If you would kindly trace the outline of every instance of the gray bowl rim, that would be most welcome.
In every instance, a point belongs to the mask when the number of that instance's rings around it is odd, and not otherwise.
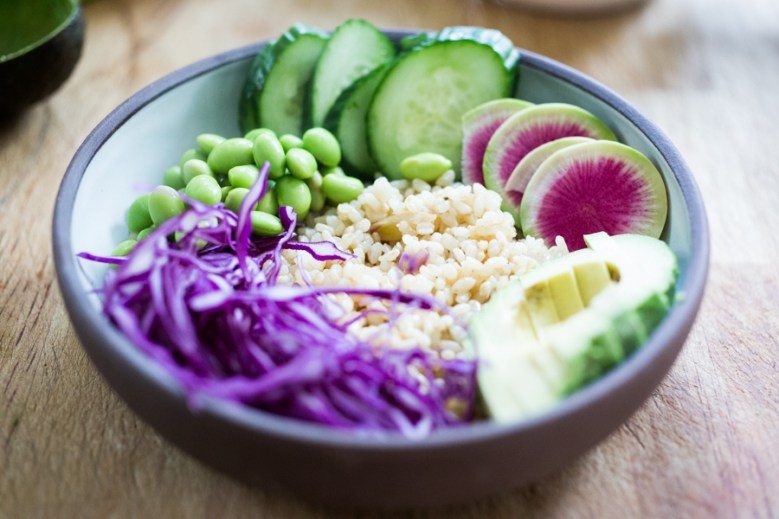
[[[692,174],[679,152],[666,135],[629,103],[610,89],[582,73],[550,58],[519,48],[522,66],[533,68],[562,80],[590,94],[622,115],[638,128],[663,156],[679,184],[689,213],[691,228],[691,254],[686,275],[678,289],[684,294],[642,347],[618,366],[593,383],[571,395],[543,413],[515,423],[503,424],[486,421],[436,431],[425,438],[412,440],[395,434],[364,435],[283,417],[212,397],[201,397],[196,413],[260,434],[290,441],[341,449],[380,451],[408,451],[447,447],[493,441],[503,437],[518,436],[530,430],[546,427],[606,398],[651,365],[678,341],[683,341],[684,324],[693,321],[703,296],[708,270],[710,249],[708,224],[703,201]],[[253,56],[269,41],[265,40],[212,56],[176,70],[136,92],[104,118],[80,145],[65,173],[55,203],[52,232],[54,259],[60,288],[74,328],[88,331],[83,335],[104,338],[101,347],[112,348],[126,363],[126,368],[174,397],[181,406],[187,406],[187,397],[171,376],[142,353],[89,301],[79,278],[79,266],[71,242],[71,219],[75,200],[81,179],[94,155],[119,127],[147,104],[181,84],[226,65]],[[398,29],[383,31],[395,41],[418,30]]]

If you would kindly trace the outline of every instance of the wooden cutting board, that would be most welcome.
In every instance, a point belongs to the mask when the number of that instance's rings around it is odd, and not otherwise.
[[[245,487],[203,467],[175,449],[134,416],[103,382],[82,351],[68,321],[54,277],[50,246],[50,222],[56,191],[66,165],[85,136],[112,108],[145,84],[197,59],[275,35],[297,20],[331,29],[345,18],[359,16],[385,27],[436,27],[458,24],[488,25],[504,31],[518,45],[563,61],[614,88],[667,131],[690,163],[706,200],[712,231],[713,253],[710,281],[700,317],[672,373],[637,414],[597,448],[556,475],[515,493],[430,513],[450,517],[514,517],[542,515],[556,517],[771,517],[779,514],[779,192],[779,3],[775,0],[651,0],[645,8],[608,19],[561,19],[531,15],[501,5],[470,0],[326,1],[284,0],[93,0],[85,8],[88,25],[85,53],[73,77],[59,93],[18,120],[0,124],[0,517],[55,516],[196,516],[326,517],[350,513],[319,509],[294,498]]]

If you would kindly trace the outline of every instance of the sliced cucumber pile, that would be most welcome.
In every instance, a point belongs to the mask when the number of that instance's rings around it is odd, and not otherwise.
[[[515,86],[519,55],[510,40],[498,31],[473,27],[450,27],[437,32],[421,33],[400,41],[401,54],[396,57],[396,47],[386,35],[364,20],[348,20],[329,35],[302,25],[296,25],[257,55],[249,73],[240,106],[241,125],[244,131],[256,128],[269,128],[280,134],[300,135],[309,127],[324,126],[336,135],[342,147],[344,168],[368,180],[378,171],[393,179],[400,178],[400,162],[409,156],[425,152],[439,153],[452,161],[453,169],[459,173],[463,113],[486,101],[511,95]]]
[[[327,41],[327,34],[302,24],[296,24],[275,41],[265,46],[252,63],[244,88],[239,110],[241,127],[244,132],[260,127],[269,128],[279,134],[291,134],[298,135],[302,133],[308,83]]]
[[[440,31],[434,32],[424,32],[403,38],[400,43],[401,50],[407,51],[422,46],[441,41],[473,40],[489,46],[503,58],[506,69],[516,71],[520,56],[518,51],[511,40],[498,30],[469,26],[454,26],[444,28]]]
[[[363,20],[348,20],[334,31],[315,68],[310,85],[309,105],[310,125],[321,126],[331,108],[341,93],[351,85],[354,80],[363,76],[395,56],[395,49],[389,38],[371,24]]]
[[[366,114],[376,89],[386,73],[389,66],[385,64],[357,80],[341,93],[326,117],[324,127],[331,131],[338,139],[342,146],[343,160],[343,167],[349,171],[369,180],[378,168],[369,151],[366,129]]]
[[[414,47],[395,62],[377,89],[367,114],[368,141],[371,153],[383,173],[393,179],[400,178],[400,162],[406,157],[423,152],[439,153],[452,161],[454,169],[459,172],[462,142],[462,114],[487,101],[510,95],[514,85],[515,70],[506,67],[502,56],[489,45],[473,40],[461,39],[424,42]]]

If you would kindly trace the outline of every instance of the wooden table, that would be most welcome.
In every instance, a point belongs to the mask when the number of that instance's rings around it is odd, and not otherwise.
[[[779,3],[775,0],[653,0],[646,8],[609,19],[554,19],[477,1],[439,0],[417,1],[97,0],[86,5],[88,28],[84,56],[73,77],[59,93],[15,122],[0,125],[0,517],[137,515],[324,517],[333,514],[291,498],[247,488],[209,470],[173,448],[142,422],[109,390],[85,356],[70,325],[56,285],[50,250],[50,218],[59,181],[78,144],[101,118],[138,88],[193,60],[275,35],[297,20],[331,28],[348,16],[362,16],[384,27],[472,24],[497,27],[521,46],[565,62],[613,87],[666,130],[685,155],[707,200],[714,254],[707,294],[698,322],[672,373],[634,417],[597,448],[561,472],[523,490],[438,513],[468,517],[537,515],[598,517],[655,516],[771,517],[779,514],[779,268]]]

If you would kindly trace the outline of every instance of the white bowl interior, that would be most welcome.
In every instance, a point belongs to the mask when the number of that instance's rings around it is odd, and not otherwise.
[[[134,198],[161,182],[163,170],[177,163],[184,150],[195,146],[194,137],[200,133],[211,132],[229,136],[239,135],[237,111],[239,95],[251,58],[246,58],[214,69],[170,89],[140,109],[110,136],[88,165],[79,186],[72,215],[71,239],[74,253],[85,251],[107,256],[117,243],[127,238],[125,211]],[[640,150],[651,159],[663,174],[669,192],[669,216],[664,235],[679,258],[681,283],[685,275],[690,254],[691,228],[681,189],[667,162],[646,136],[621,113],[601,100],[564,80],[524,64],[520,71],[518,97],[534,102],[566,102],[580,106],[592,112],[613,129],[621,141]],[[81,271],[80,278],[86,293],[99,286],[106,267],[80,259]],[[93,296],[94,305],[99,305],[98,297]]]

